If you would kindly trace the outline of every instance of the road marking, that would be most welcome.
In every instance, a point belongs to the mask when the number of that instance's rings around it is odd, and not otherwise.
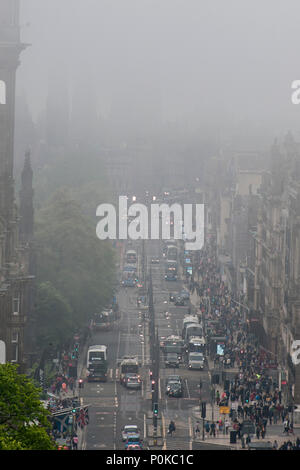
[[[192,450],[193,448],[193,434],[192,421],[190,415],[188,419],[189,427],[189,439],[190,437],[189,444],[189,449]]]
[[[144,412],[144,440],[146,437],[146,415]]]
[[[117,414],[115,411],[114,413],[113,426],[114,430],[113,428],[114,438],[114,450],[116,450],[116,446],[117,432]]]
[[[163,399],[162,398],[161,393],[161,380],[159,377],[158,384],[158,388],[159,396],[159,400]]]
[[[186,385],[188,396],[189,400],[191,398],[189,388],[187,379],[185,379]]]
[[[167,450],[166,443],[165,425],[165,420],[163,412],[162,414],[162,427],[163,441],[163,445],[162,450]]]

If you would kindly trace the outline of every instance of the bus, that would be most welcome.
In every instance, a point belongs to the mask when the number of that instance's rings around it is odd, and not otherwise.
[[[206,352],[206,342],[203,336],[190,336],[189,339],[187,347],[187,353],[194,352],[198,352],[203,354],[204,356]]]
[[[109,330],[113,328],[116,317],[116,315],[113,309],[107,309],[99,313],[95,313],[92,321],[92,326],[93,330],[98,331],[105,330]]]
[[[132,264],[136,264],[137,262],[137,254],[135,250],[128,250],[125,255],[126,263]]]
[[[165,338],[163,342],[162,343],[161,348],[164,354],[165,355],[169,353],[176,353],[179,360],[182,360],[183,356],[184,347],[184,343],[182,339],[178,336],[172,335],[166,338]]]
[[[184,340],[186,344],[188,344],[190,336],[203,336],[203,327],[198,322],[196,323],[192,323],[187,326],[185,332]]]
[[[198,316],[194,315],[189,315],[185,317],[184,317],[183,321],[182,338],[185,338],[185,334],[187,326],[190,324],[200,323],[199,322]]]
[[[107,372],[108,368],[107,353],[107,346],[103,345],[93,345],[88,348],[87,357],[87,376],[88,382],[97,380],[102,381],[107,381]]]

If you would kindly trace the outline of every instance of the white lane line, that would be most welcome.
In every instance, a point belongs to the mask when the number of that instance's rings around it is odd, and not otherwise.
[[[162,398],[161,393],[161,380],[159,377],[158,384],[158,388],[159,396],[159,400],[163,399]]]
[[[193,448],[193,434],[192,421],[190,415],[188,419],[189,427],[189,449],[192,450]]]
[[[187,392],[188,394],[188,398],[191,398],[189,388],[187,379],[185,379]]]
[[[146,431],[146,415],[144,412],[144,439],[145,439],[147,434]]]
[[[117,414],[115,411],[114,414],[113,424],[114,432],[113,430],[114,434],[114,450],[116,450],[116,446],[117,432]]]
[[[162,415],[162,427],[163,441],[163,445],[162,450],[167,450],[166,443],[166,436],[165,431],[166,433],[165,424],[165,420],[163,412]]]

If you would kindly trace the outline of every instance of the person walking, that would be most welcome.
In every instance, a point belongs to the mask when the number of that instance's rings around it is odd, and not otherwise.
[[[225,427],[225,434],[228,435],[228,431],[230,424],[230,422],[228,418],[225,419],[225,425],[224,423]]]
[[[195,431],[195,436],[196,438],[200,436],[200,426],[198,421],[196,422]]]
[[[77,450],[78,448],[78,437],[76,433],[73,437],[72,441],[73,449],[73,450]]]
[[[208,420],[205,424],[205,430],[207,434],[208,436],[210,432],[210,425]]]
[[[172,420],[171,419],[168,430],[168,434],[172,435],[170,436],[172,437],[173,432],[177,431],[176,430],[175,422]]]

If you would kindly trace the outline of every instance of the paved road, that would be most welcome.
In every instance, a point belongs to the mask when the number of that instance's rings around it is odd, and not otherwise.
[[[145,380],[140,391],[128,390],[119,384],[119,370],[118,359],[125,355],[138,355],[143,366],[147,360],[145,356],[144,326],[136,304],[138,289],[129,288],[119,288],[118,301],[122,314],[120,322],[113,331],[95,333],[89,341],[89,345],[96,344],[104,344],[108,346],[108,358],[109,368],[108,381],[104,383],[93,382],[86,383],[82,395],[84,404],[90,404],[90,422],[87,429],[82,449],[101,449],[106,450],[125,449],[120,438],[122,427],[126,424],[137,424],[144,434],[146,404],[145,403],[146,391],[144,387]],[[142,368],[143,375],[146,368]]]

